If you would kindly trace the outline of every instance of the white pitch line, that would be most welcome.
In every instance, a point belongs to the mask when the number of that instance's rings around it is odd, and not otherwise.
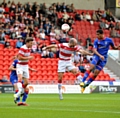
[[[13,107],[15,108],[11,107],[0,107],[1,108],[6,108],[19,109],[19,108],[22,109],[26,109],[39,110],[48,110],[52,111],[50,110],[55,111],[61,111],[74,112],[89,112],[102,113],[116,114],[120,114],[120,112],[116,111],[108,111],[94,110],[81,110],[67,109],[59,109],[45,108],[31,108],[28,106],[29,107],[22,106],[24,107],[18,106],[20,107]]]

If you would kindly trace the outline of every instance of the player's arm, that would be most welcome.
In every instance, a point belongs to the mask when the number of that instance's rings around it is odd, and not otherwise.
[[[10,65],[9,70],[11,71],[16,70],[16,67],[15,69],[13,65]]]
[[[120,47],[120,43],[118,46],[112,45],[112,47],[114,50],[118,50]]]
[[[34,72],[37,72],[37,70],[33,68],[28,67],[30,68],[28,69]]]
[[[80,48],[79,52],[84,55],[88,55],[93,56],[93,53],[91,53],[85,50],[81,49]]]
[[[42,50],[45,50],[53,48],[58,48],[58,45],[54,44],[52,45],[50,45],[43,48]]]
[[[33,56],[24,56],[20,54],[18,54],[18,59],[21,60],[29,60],[33,59]]]

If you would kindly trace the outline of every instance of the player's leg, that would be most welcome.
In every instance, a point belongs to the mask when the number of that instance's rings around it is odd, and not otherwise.
[[[23,79],[22,77],[23,81],[23,85],[22,83],[23,91],[24,91],[22,101],[23,105],[28,106],[26,103],[26,99],[28,98],[29,88],[28,90],[27,86],[29,83],[28,78],[29,80],[29,71],[28,67],[25,67],[24,70],[23,75]]]
[[[15,93],[14,93],[15,95],[18,91],[17,83],[14,83],[13,87],[14,86]],[[20,102],[20,97],[18,97],[14,99],[15,104],[19,102]]]
[[[62,92],[62,82],[63,74],[65,73],[61,72],[58,72],[58,85],[59,97],[61,101],[63,99]]]
[[[18,92],[15,94],[14,95],[15,99],[16,98],[20,97],[22,90],[22,83],[23,71],[23,67],[22,69],[21,65],[17,65],[16,72],[17,72],[18,82],[17,81]]]
[[[95,67],[99,60],[99,57],[97,56],[93,56],[93,60],[92,60],[88,71],[87,69],[84,75],[81,83],[80,84],[81,87],[84,86],[84,83],[88,77],[92,70],[94,70]]]
[[[86,82],[81,90],[81,92],[84,92],[85,88],[91,84],[95,79],[103,68],[106,64],[106,61],[103,61],[99,60],[97,65],[96,66],[95,70],[93,70],[95,71],[90,73],[88,81]]]
[[[24,90],[24,92],[22,100],[23,105],[28,106],[28,104],[26,104],[26,101],[28,97],[29,92],[29,88],[26,87]]]
[[[18,80],[16,76],[12,77],[10,77],[10,81],[14,88],[15,93],[14,93],[15,95],[18,91],[17,82]],[[19,102],[20,101],[20,97],[19,96],[16,100],[16,97],[14,100],[15,104]]]
[[[58,63],[58,87],[59,95],[59,99],[62,100],[63,99],[62,92],[62,81],[63,75],[65,71],[66,67],[66,65],[65,61],[63,61],[59,60]]]

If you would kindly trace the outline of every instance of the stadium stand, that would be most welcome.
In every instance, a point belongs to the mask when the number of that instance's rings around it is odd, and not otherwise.
[[[57,82],[57,66],[58,58],[56,58],[56,54],[54,52],[54,55],[51,59],[48,55],[44,58],[41,57],[41,52],[39,53],[37,52],[39,45],[41,49],[46,45],[47,45],[51,44],[50,35],[47,35],[46,31],[47,25],[50,27],[50,30],[55,27],[59,27],[59,29],[61,25],[67,21],[62,22],[62,24],[59,24],[59,20],[61,19],[63,12],[55,11],[51,16],[49,12],[53,10],[54,12],[54,4],[49,7],[50,11],[47,11],[46,8],[44,9],[41,8],[36,5],[35,4],[30,6],[29,4],[26,4],[27,8],[22,9],[23,6],[24,8],[24,5],[16,4],[12,1],[11,6],[7,7],[7,3],[0,4],[2,8],[3,6],[3,10],[8,10],[6,11],[1,13],[0,24],[0,54],[0,78],[2,78],[5,74],[8,78],[10,74],[10,72],[8,69],[12,61],[12,57],[17,54],[18,50],[16,47],[16,44],[19,39],[18,34],[22,36],[23,42],[24,44],[25,40],[25,37],[30,36],[32,36],[35,40],[37,44],[35,48],[35,52],[31,54],[34,55],[35,59],[30,62],[29,66],[38,70],[37,73],[31,72],[30,73],[30,83],[35,84],[56,84]],[[81,45],[85,47],[86,45],[86,39],[90,33],[92,41],[93,42],[96,36],[95,31],[100,28],[99,27],[100,22],[98,21],[93,21],[91,22],[87,20],[75,20],[75,16],[76,12],[80,14],[89,12],[91,19],[94,11],[92,10],[82,10],[78,9],[73,12],[68,13],[68,15],[73,17],[69,20],[74,22],[70,23],[72,24],[67,23],[71,26],[71,30],[67,33],[71,36],[77,38],[79,43],[81,43]],[[73,74],[66,72],[63,78],[63,84],[74,84],[76,78]],[[110,76],[102,71],[96,79],[96,81],[115,81],[115,79],[114,78],[110,78]],[[39,32],[41,24],[46,33],[45,40],[41,39],[40,40]],[[120,39],[117,37],[112,39],[114,40],[114,41],[117,46],[120,42]],[[111,31],[105,29],[104,32],[105,32],[105,36],[109,36],[110,32]],[[37,9],[38,7],[39,12],[36,13]],[[38,17],[39,21],[35,19]],[[56,36],[56,40],[59,41],[58,39]],[[82,72],[81,75],[83,75]],[[28,24],[26,23],[29,22]]]

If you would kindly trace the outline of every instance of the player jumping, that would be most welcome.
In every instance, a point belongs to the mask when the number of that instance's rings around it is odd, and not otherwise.
[[[59,97],[61,101],[63,99],[62,92],[62,79],[63,75],[66,70],[67,67],[68,71],[73,72],[71,73],[75,74],[77,73],[77,69],[76,68],[73,64],[71,60],[71,55],[75,52],[79,52],[83,54],[89,55],[93,55],[92,54],[82,49],[81,48],[81,47],[77,45],[77,40],[75,38],[71,38],[69,41],[69,43],[64,43],[60,44],[50,45],[46,47],[43,48],[43,50],[49,49],[52,48],[58,48],[60,52],[59,53],[58,69],[58,85]]]
[[[94,59],[91,62],[89,70],[86,71],[83,78],[81,83],[80,84],[81,88],[81,92],[83,93],[86,87],[89,86],[90,83],[95,80],[95,79],[100,72],[106,64],[107,62],[107,57],[109,56],[107,56],[110,45],[114,50],[117,50],[120,46],[120,44],[117,48],[114,44],[114,43],[111,38],[104,38],[104,35],[103,30],[99,29],[99,31],[98,29],[96,33],[97,37],[96,40],[94,42],[94,48],[93,50],[94,54],[92,59]],[[87,78],[89,78],[87,82],[85,84],[85,82]]]

